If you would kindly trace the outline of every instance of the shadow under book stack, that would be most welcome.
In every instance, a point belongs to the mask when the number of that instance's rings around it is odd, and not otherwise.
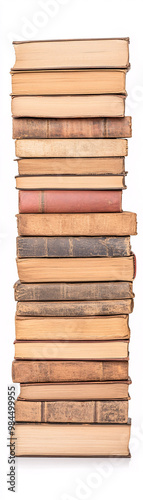
[[[19,174],[16,178],[16,186],[19,191],[19,202],[17,252],[17,264],[19,280],[15,285],[15,299],[17,303],[16,324],[15,359],[13,363],[13,382],[20,382],[20,394],[15,405],[15,418],[16,456],[129,456],[130,421],[128,417],[129,384],[128,367],[129,340],[130,334],[128,319],[133,307],[133,293],[132,284],[135,274],[135,259],[130,247],[130,235],[136,235],[136,214],[122,211],[122,191],[125,187],[125,157],[127,153],[127,138],[131,137],[131,117],[125,116],[126,74],[129,67],[129,39],[124,39],[15,42],[16,61],[12,73],[12,97],[13,137],[16,141],[16,152]]]

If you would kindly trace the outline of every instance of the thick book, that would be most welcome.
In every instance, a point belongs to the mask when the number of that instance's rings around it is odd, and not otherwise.
[[[133,254],[129,257],[114,257],[109,258],[105,257],[79,258],[49,258],[51,259],[46,258],[36,259],[38,258],[17,259],[17,267],[19,279],[24,282],[62,282],[97,281],[118,281],[122,280],[127,281],[133,281],[135,274],[135,259]]]
[[[26,316],[16,315],[15,322],[16,339],[19,340],[64,340],[72,340],[76,341],[83,340],[113,340],[117,339],[126,340],[130,339],[130,331],[128,323],[128,315],[117,315],[101,316],[77,317],[73,316],[64,317],[60,316],[56,317],[42,317]],[[21,305],[20,301],[17,305]]]
[[[54,174],[63,175],[87,175],[121,175],[125,174],[124,157],[111,157],[85,158],[81,158],[22,158],[17,159],[18,165],[18,171],[19,175],[56,175]]]
[[[133,290],[133,286],[132,282],[118,281],[120,282],[100,282],[60,283],[24,283],[17,281],[14,286],[14,293],[16,301],[49,301],[49,300],[60,301],[67,300],[65,301],[74,300],[80,301],[83,300],[95,301],[102,300],[114,300],[131,299],[134,297]],[[17,244],[18,251],[20,254],[20,247],[19,242]],[[23,255],[18,255],[19,258]],[[23,252],[23,246],[22,249]]]
[[[13,382],[23,383],[27,383],[68,382],[79,382],[110,381],[117,381],[128,380],[128,360],[108,361],[110,360],[102,361],[77,361],[52,361],[21,361],[15,360],[12,364],[12,374]]]
[[[71,157],[82,157],[86,158],[93,157],[123,157],[128,155],[128,143],[127,139],[17,139],[15,142],[15,153],[17,157],[23,157],[27,158],[32,157],[52,157],[56,158]]]
[[[85,190],[85,196],[88,196],[88,200],[92,195],[91,199],[93,199],[93,195],[89,192],[92,190],[105,190],[105,194],[103,191],[100,198],[100,191],[97,194],[99,200],[102,205],[102,196],[106,197],[106,190],[121,190],[125,188],[125,176],[108,176],[81,176],[67,175],[61,176],[57,175],[53,176],[45,176],[41,175],[39,176],[16,176],[16,188],[22,190],[53,190],[55,192],[50,194],[53,195],[60,195],[64,201],[64,196],[69,196],[70,201],[74,196],[73,190],[80,190],[79,196],[81,200],[81,204],[84,198],[84,194],[81,190]],[[62,192],[58,194],[57,190],[63,190]],[[68,193],[64,193],[64,190],[70,190]],[[44,191],[43,196],[43,200],[46,195],[45,191]],[[112,194],[110,192],[110,197]],[[96,193],[93,194],[96,196]]]
[[[64,456],[87,457],[106,456],[104,457],[115,456],[130,457],[129,449],[130,431],[131,424],[129,420],[127,424],[98,424],[94,423],[88,424],[76,424],[28,423],[16,423],[14,431],[11,440],[11,450],[13,450],[13,441],[15,444],[15,456]]]
[[[90,382],[86,383],[82,382],[81,383],[77,382],[53,383],[47,383],[43,384],[38,383],[28,384],[20,384],[20,394],[18,398],[20,400],[32,400],[30,401],[39,400],[50,400],[48,401],[57,400],[65,400],[63,401],[72,400],[99,400],[119,400],[121,399],[126,400],[130,399],[128,391],[131,383],[130,377],[128,380],[118,381]]]
[[[28,71],[11,71],[12,79],[12,95],[58,95],[103,94],[126,94],[126,69],[78,69],[70,70],[63,70]]]
[[[13,118],[13,139],[35,138],[42,139],[51,138],[119,138],[127,138],[131,137],[132,133],[132,122],[131,117],[127,116],[122,118],[90,118],[82,119],[84,118],[68,119],[61,119],[29,118]]]
[[[128,419],[128,401],[119,401],[115,400],[105,401],[92,401],[94,400],[86,401],[29,401],[22,401],[18,399],[15,402],[15,418],[16,422],[33,422],[70,423],[127,423]]]
[[[86,316],[107,315],[112,315],[116,314],[119,315],[126,314],[130,314],[133,310],[133,299],[124,299],[122,300],[90,301],[72,301],[42,302],[26,301],[17,303],[17,315],[24,316],[70,316],[74,317],[78,316],[82,317]]]
[[[93,257],[98,256],[105,257],[113,257],[128,256],[131,254],[130,237],[76,237],[36,237],[17,237],[17,258],[37,257],[35,258],[48,257]]]
[[[21,236],[91,236],[122,236],[137,235],[137,225],[136,214],[131,212],[124,212],[120,213],[101,213],[65,214],[17,214],[18,235]],[[119,280],[123,280],[121,276]]]
[[[107,38],[105,39],[84,39],[62,40],[53,40],[14,42],[14,46],[16,59],[13,70],[47,69],[88,68],[129,68],[129,38]]]
[[[106,94],[102,95],[86,95],[54,96],[12,96],[11,105],[12,117],[26,117],[67,118],[74,118],[103,117],[124,117],[125,113],[125,96],[113,94],[113,95]]]
[[[40,341],[42,340],[34,341],[29,341],[17,340],[14,342],[15,352],[15,359],[38,360],[113,360],[117,359],[118,360],[122,359],[124,360],[128,359],[128,353],[129,343],[127,340],[90,341],[55,341]]]
[[[90,181],[90,191],[86,190],[82,191],[77,188],[74,190],[57,190],[53,189],[49,190],[42,190],[40,191],[33,188],[32,181],[36,178],[28,176],[30,177],[30,183],[28,178],[24,177],[17,177],[18,183],[22,181],[26,187],[27,191],[22,188],[19,192],[19,213],[76,213],[115,212],[122,212],[122,191],[120,190],[113,191],[109,190],[101,191],[92,191],[92,185],[94,185],[95,180],[92,175],[91,181],[88,177],[87,185]],[[61,182],[67,183],[69,186],[71,181],[69,175],[67,180],[54,177],[52,183],[56,185]],[[33,190],[28,190],[27,185],[27,180]],[[80,176],[76,179],[80,187]],[[119,176],[119,179],[122,183],[122,177]],[[48,184],[50,179],[45,179]],[[86,176],[84,182],[86,185]],[[81,184],[83,180],[82,176],[81,180]],[[108,179],[108,180],[110,184],[110,179]],[[36,180],[38,184],[40,182]],[[51,185],[51,178],[50,183]]]

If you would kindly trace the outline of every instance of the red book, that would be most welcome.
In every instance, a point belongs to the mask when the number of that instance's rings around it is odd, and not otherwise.
[[[19,190],[19,213],[76,213],[115,212],[122,212],[122,191],[104,190],[105,191],[97,190],[94,191],[88,190],[30,190]]]

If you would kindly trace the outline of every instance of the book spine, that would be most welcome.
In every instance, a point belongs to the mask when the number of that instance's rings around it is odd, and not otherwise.
[[[54,382],[65,382],[76,381],[74,382],[87,381],[124,380],[128,379],[128,360],[120,361],[122,360],[118,361],[14,361],[12,367],[12,374],[13,382],[23,383]]]
[[[97,256],[106,257],[114,257],[129,256],[131,252],[130,245],[130,237],[78,237],[80,238],[72,237],[17,237],[17,258],[40,257],[52,257],[93,257]]]
[[[105,236],[105,230],[106,232],[106,236],[128,236],[137,234],[137,229],[136,214],[129,212],[123,212],[121,213],[113,213],[79,214],[21,214],[17,215],[18,233],[21,236],[93,236]]]
[[[79,301],[86,300],[92,301],[99,300],[116,300],[129,299],[133,298],[133,287],[132,282],[112,282],[74,283],[32,283],[27,283],[27,284],[17,281],[14,286],[15,300],[18,301],[45,301],[54,300],[52,301],[75,300]]]
[[[21,139],[32,138],[36,139],[57,138],[127,138],[131,137],[132,133],[132,124],[131,117],[126,117],[120,118],[90,118],[60,119],[32,118],[13,118],[13,139]]]
[[[62,213],[105,212],[121,212],[122,208],[122,191],[94,190],[96,191],[88,190],[90,191],[74,190],[27,190],[19,190],[19,213]]]
[[[128,417],[128,401],[119,401],[115,400],[109,401],[21,401],[17,400],[15,403],[15,420],[18,422],[37,422],[70,423],[117,423],[127,423]]]
[[[79,317],[86,316],[107,315],[111,315],[118,314],[116,315],[128,314],[132,312],[133,308],[133,299],[126,299],[122,300],[112,300],[91,302],[89,301],[83,301],[69,302],[71,301],[63,302],[29,302],[17,302],[17,315],[20,316],[59,316],[67,317],[74,316],[72,317],[79,316]]]
[[[81,157],[85,158],[110,157],[124,157],[128,155],[128,139],[17,139],[15,142],[15,153],[17,157],[24,158],[34,158],[32,157],[43,158],[49,157],[58,158],[70,157],[76,158]]]

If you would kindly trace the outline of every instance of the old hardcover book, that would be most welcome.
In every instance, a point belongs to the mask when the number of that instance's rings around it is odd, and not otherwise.
[[[34,177],[30,177],[30,183],[33,191],[28,190],[26,191],[23,190],[19,191],[19,213],[80,213],[110,212],[122,212],[122,191],[93,191],[69,190],[55,190],[39,191],[33,188],[32,183],[32,179],[36,179]],[[56,178],[55,180],[53,177],[53,184],[57,184],[63,181],[70,185],[70,179],[68,176],[68,180]],[[23,177],[16,180],[23,180],[27,185],[27,179]],[[92,182],[88,178],[88,184],[90,181],[90,188],[94,182],[94,177]],[[123,177],[119,176],[121,183]],[[80,184],[80,178],[78,178],[78,183]],[[84,183],[86,183],[86,178],[85,176]],[[83,176],[81,182],[83,181]]]
[[[56,175],[54,174],[63,175],[69,174],[80,175],[118,175],[122,175],[125,173],[124,158],[122,157],[109,157],[101,158],[103,157],[93,158],[85,158],[80,158],[21,158],[17,159],[18,165],[18,169],[19,175]]]
[[[78,301],[83,300],[115,300],[130,299],[134,297],[133,290],[133,286],[132,282],[118,281],[120,282],[101,282],[61,283],[22,283],[19,281],[17,281],[14,286],[15,301],[46,301],[53,300],[57,301],[70,300]],[[19,243],[18,241],[18,252],[20,252]],[[22,257],[19,254],[18,257]]]
[[[126,138],[131,137],[132,133],[132,122],[131,117],[127,116],[123,118],[86,118],[66,119],[24,118],[13,118],[13,139],[36,138],[45,138],[92,138]]]
[[[123,399],[127,400],[130,399],[128,392],[129,386],[132,383],[130,378],[125,381],[91,382],[86,383],[82,382],[81,383],[77,382],[54,383],[36,384],[20,384],[20,394],[18,398],[20,400],[40,400],[38,401],[47,400],[51,401],[54,400],[70,400],[95,400],[118,400]]]
[[[114,257],[109,258],[105,257],[79,258],[49,258],[51,259],[45,258],[38,259],[34,258],[26,259],[17,259],[17,266],[19,279],[24,282],[58,282],[65,281],[69,282],[73,281],[77,282],[82,281],[118,281],[122,280],[127,281],[133,281],[135,274],[135,265],[134,254],[129,257]]]
[[[40,422],[63,423],[107,423],[127,423],[128,419],[128,401],[119,401],[115,400],[105,401],[58,401],[22,401],[18,399],[15,402],[15,420],[18,422]]]
[[[70,237],[17,237],[17,258],[32,257],[40,258],[43,257],[92,257],[98,256],[107,257],[113,257],[128,256],[131,254],[130,239],[129,237]]]
[[[133,299],[122,299],[124,300],[90,301],[75,301],[42,302],[27,301],[17,303],[17,315],[24,316],[58,316],[70,316],[74,317],[78,316],[82,317],[83,316],[109,315],[118,314],[116,315],[128,314],[132,312],[133,308]]]
[[[117,381],[128,380],[128,360],[96,361],[77,361],[52,361],[17,361],[13,361],[12,368],[12,374],[13,382],[23,383],[27,383],[68,382],[79,382],[110,381]]]
[[[40,360],[80,360],[102,360],[128,359],[128,350],[129,342],[125,340],[103,341],[58,341],[30,341],[17,340],[14,342],[15,350],[15,359]]]
[[[114,94],[110,95],[109,94],[103,95],[88,95],[52,96],[12,96],[11,105],[11,109],[13,117],[27,117],[66,118],[99,117],[124,117],[125,113],[125,96],[121,95]]]
[[[102,456],[120,456],[129,457],[129,444],[131,424],[129,420],[127,424],[71,424],[33,423],[16,423],[14,433],[12,436],[11,444],[15,443],[15,456],[85,456],[89,457]]]
[[[81,340],[101,340],[130,339],[130,332],[128,322],[128,315],[121,315],[86,317],[71,317],[73,316],[65,317],[34,317],[20,316],[16,315],[15,321],[16,339],[19,340]]]
[[[124,69],[78,69],[70,70],[62,70],[28,71],[12,71],[12,95],[69,95],[76,94],[74,95],[87,94],[126,94],[126,70]]]
[[[121,213],[99,213],[67,214],[21,214],[17,215],[18,233],[19,236],[106,236],[128,236],[137,234],[137,227],[136,214],[131,212],[123,212]],[[123,280],[121,276],[119,280]]]
[[[72,68],[128,68],[129,64],[129,38],[116,38],[114,39],[98,39],[66,40],[34,41],[14,42],[14,46],[16,59],[13,70],[45,69]]]
[[[51,176],[39,176],[16,176],[16,189],[29,190],[54,190],[55,197],[58,195],[57,190],[63,190],[60,195],[64,201],[64,196],[69,196],[69,199],[71,199],[75,196],[72,190],[80,190],[80,197],[82,203],[82,197],[84,197],[84,193],[81,193],[83,189],[88,194],[88,200],[90,197],[91,193],[86,190],[90,190],[121,190],[125,188],[125,176],[108,176],[110,175],[104,176],[73,176],[57,176],[59,175]],[[100,199],[100,191],[97,195],[101,202],[103,194]],[[64,190],[69,190],[69,193],[64,194]],[[43,199],[46,195],[45,191],[43,192]],[[106,191],[105,191],[104,195],[106,197]],[[110,197],[112,194],[110,192]]]
[[[82,157],[86,158],[93,157],[122,157],[127,156],[128,152],[128,143],[127,139],[17,139],[15,142],[15,153],[17,157],[23,157],[27,158],[32,157],[52,157],[56,158],[65,157]]]

